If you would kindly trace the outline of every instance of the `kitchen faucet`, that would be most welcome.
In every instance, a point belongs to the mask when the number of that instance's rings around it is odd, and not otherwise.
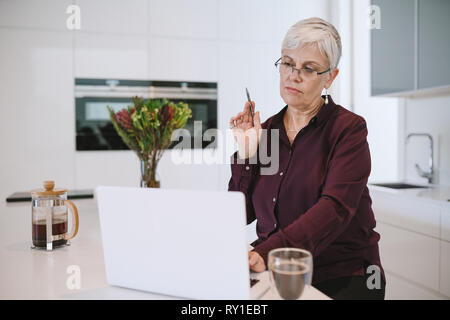
[[[406,138],[405,144],[406,143],[407,143],[410,137],[415,136],[423,136],[429,138],[430,142],[430,150],[429,167],[429,171],[427,172],[423,171],[417,163],[416,162],[415,167],[419,175],[420,176],[428,179],[428,181],[430,184],[434,182],[434,176],[433,155],[434,153],[433,148],[433,139],[431,135],[427,133],[410,133]]]

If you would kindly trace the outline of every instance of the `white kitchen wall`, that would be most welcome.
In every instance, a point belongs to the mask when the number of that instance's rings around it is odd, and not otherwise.
[[[354,111],[353,96],[353,0],[341,0],[339,1],[331,1],[330,12],[330,21],[337,29],[341,37],[342,49],[342,53],[339,65],[340,72],[336,80],[331,87],[329,91],[335,101],[349,110]]]
[[[255,109],[260,112],[262,123],[284,105],[279,95],[279,91],[278,74],[276,68],[269,68],[274,62],[279,53],[279,49],[270,43],[265,43],[249,44],[245,42],[229,42],[221,44],[220,50],[219,89],[219,129],[224,130],[228,129],[229,119],[243,109],[246,100],[245,91],[246,86],[249,90],[251,97],[255,102]],[[223,164],[221,171],[220,188],[225,191],[228,187],[228,184],[231,174],[230,164]],[[234,79],[231,81],[226,81],[226,79]]]
[[[99,184],[137,186],[139,177],[139,164],[135,155],[129,151],[107,152],[75,152],[74,77],[103,78],[209,81],[218,82],[218,114],[219,128],[226,131],[229,118],[241,110],[245,101],[244,88],[248,87],[264,120],[285,106],[279,96],[278,76],[272,63],[278,58],[282,39],[289,26],[301,19],[314,16],[330,19],[330,0],[311,1],[286,0],[282,2],[271,0],[147,0],[65,0],[0,0],[0,119],[2,154],[0,162],[1,185],[0,195],[3,199],[12,192],[39,187],[44,179],[55,179],[58,186],[73,188],[92,188]],[[161,161],[158,169],[162,187],[226,189],[230,174],[229,164],[198,164],[174,165],[171,160],[171,152],[167,152]],[[71,31],[66,28],[67,8],[71,4],[78,4],[81,10],[81,30]],[[230,154],[216,153],[225,161]],[[196,156],[201,156],[203,152],[195,151]]]

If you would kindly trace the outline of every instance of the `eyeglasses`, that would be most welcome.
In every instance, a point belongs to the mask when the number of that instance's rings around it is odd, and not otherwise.
[[[290,63],[281,61],[282,59],[283,58],[279,58],[275,63],[275,66],[282,75],[289,74],[291,74],[295,71],[293,70],[297,71],[297,75],[306,81],[313,80],[317,78],[317,76],[328,72],[332,69],[328,68],[327,70],[320,72],[311,68],[307,67],[303,67],[299,69],[292,66]]]

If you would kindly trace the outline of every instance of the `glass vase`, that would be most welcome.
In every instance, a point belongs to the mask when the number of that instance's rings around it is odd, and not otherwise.
[[[141,172],[140,187],[143,188],[160,188],[160,183],[158,175],[156,172],[157,163],[153,163],[150,161],[141,159],[141,167],[140,174]]]

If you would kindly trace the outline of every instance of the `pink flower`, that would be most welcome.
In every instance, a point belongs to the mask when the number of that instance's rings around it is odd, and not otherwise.
[[[167,104],[166,104],[161,108],[160,113],[161,123],[164,127],[173,117],[175,112],[173,108]]]
[[[125,129],[131,129],[132,127],[131,117],[129,112],[125,109],[124,109],[117,112],[114,117],[116,121],[119,125]]]

